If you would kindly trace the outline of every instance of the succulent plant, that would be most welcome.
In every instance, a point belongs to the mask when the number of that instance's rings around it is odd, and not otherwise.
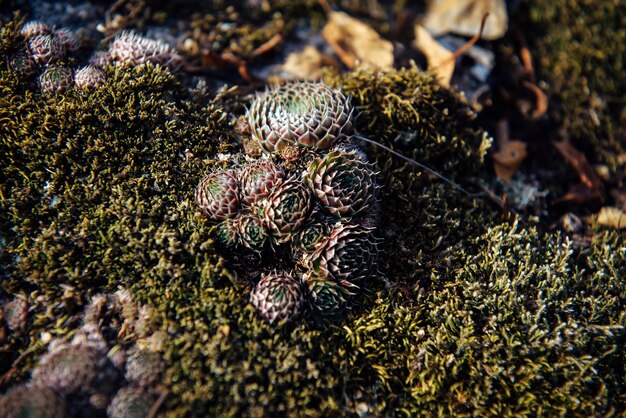
[[[377,242],[372,233],[373,229],[356,225],[337,223],[334,227],[329,236],[319,243],[314,253],[305,257],[305,263],[310,270],[309,275],[325,278],[333,279],[337,282],[348,287],[374,273],[379,252]]]
[[[315,158],[310,164],[304,179],[327,213],[337,217],[349,217],[357,215],[371,207],[376,200],[377,188],[375,181],[375,173],[370,165],[361,159],[357,153],[341,149],[331,151],[322,157]]]
[[[239,231],[236,219],[231,218],[227,218],[219,223],[216,228],[215,234],[218,242],[225,247],[231,247],[239,242]]]
[[[158,64],[174,70],[178,69],[182,62],[181,56],[172,48],[163,42],[144,37],[132,31],[124,31],[117,35],[110,45],[108,50],[111,60],[123,63],[127,63],[136,66],[142,65],[148,63]]]
[[[12,69],[25,77],[29,77],[33,76],[38,73],[39,68],[36,62],[31,54],[20,51],[12,55],[10,59],[9,64]]]
[[[279,244],[287,242],[291,237],[293,233],[297,232],[306,222],[311,212],[313,207],[309,190],[302,182],[295,178],[291,178],[278,184],[270,194],[264,204],[263,212],[265,224],[275,240]]]
[[[257,310],[261,317],[271,324],[281,321],[290,321],[298,317],[302,312],[304,300],[300,283],[293,278],[291,274],[284,272],[273,272],[262,277],[251,293],[251,303]]]
[[[61,28],[53,31],[53,33],[57,41],[59,42],[66,52],[75,53],[80,49],[80,42],[74,33],[70,30],[66,28]]]
[[[250,206],[267,197],[276,184],[283,179],[285,175],[283,170],[276,164],[269,160],[260,160],[246,166],[242,171],[240,177],[240,181],[242,193],[242,202]]]
[[[74,82],[77,89],[82,90],[97,87],[103,84],[106,77],[104,72],[98,68],[92,65],[88,65],[76,71],[74,78]]]
[[[329,228],[328,223],[321,219],[315,218],[309,222],[293,236],[293,244],[296,249],[305,253],[313,253],[316,249],[318,244],[327,237],[330,228]]]
[[[29,309],[29,302],[24,298],[18,297],[5,303],[3,307],[3,316],[10,330],[14,332],[18,332],[24,330],[27,325]]]
[[[239,187],[235,173],[228,170],[218,170],[207,175],[201,180],[196,190],[195,197],[196,204],[202,209],[203,213],[215,221],[219,221],[236,215],[240,206],[239,191]]]
[[[348,299],[355,294],[349,289],[355,288],[348,283],[340,284],[331,279],[318,277],[314,275],[305,275],[304,282],[308,292],[311,305],[314,309],[323,314],[335,314],[345,307]]]
[[[100,370],[106,359],[101,354],[90,348],[77,345],[71,345],[67,346],[62,346],[57,349],[46,354],[41,358],[38,365],[33,372],[32,379],[35,384],[52,388],[60,394],[88,393],[94,389]]]
[[[32,385],[30,386],[17,386],[12,388],[3,395],[0,395],[0,417],[5,418],[57,418],[66,416],[66,403],[64,397],[60,395],[50,388]]]
[[[73,83],[72,70],[62,66],[53,65],[46,68],[46,69],[39,77],[39,84],[42,91],[45,94],[59,93],[67,89]]]
[[[144,387],[155,385],[159,382],[164,366],[162,357],[158,352],[141,349],[138,350],[129,357],[126,364],[126,379],[130,382],[139,386]]]
[[[27,40],[35,36],[41,35],[50,34],[52,30],[48,25],[43,22],[34,20],[25,23],[22,27],[20,31],[21,35]]]
[[[266,243],[268,236],[267,231],[266,231],[261,218],[256,213],[248,212],[240,215],[236,220],[239,240],[244,247],[254,251],[261,251]]]
[[[58,40],[54,34],[42,34],[31,37],[28,41],[28,49],[36,62],[42,65],[52,63],[61,59],[65,55],[66,51],[62,43]]]
[[[311,148],[319,150],[327,149],[348,135],[353,131],[351,119],[352,111],[349,100],[340,92],[320,83],[306,82],[293,82],[276,88],[270,89],[260,95],[254,100],[248,113],[248,119],[253,138],[260,143],[264,150],[270,153],[279,152],[287,146],[295,146]]]
[[[104,67],[112,62],[111,56],[108,51],[99,50],[94,52],[89,59],[89,65],[100,68],[104,68]]]
[[[113,398],[107,409],[108,418],[144,418],[150,416],[150,411],[155,401],[154,396],[142,389],[137,387],[127,386],[119,390]]]

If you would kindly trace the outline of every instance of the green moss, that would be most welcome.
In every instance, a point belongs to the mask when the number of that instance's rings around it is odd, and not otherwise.
[[[20,78],[2,63],[0,74],[0,156],[4,168],[0,177],[1,278],[0,298],[10,293],[30,293],[31,317],[26,335],[0,341],[2,375],[23,352],[11,384],[24,380],[45,348],[40,335],[69,336],[81,325],[83,306],[92,294],[127,286],[137,302],[152,306],[155,315],[151,323],[164,331],[165,385],[170,392],[161,410],[164,416],[251,416],[422,415],[552,415],[566,411],[585,416],[622,411],[624,400],[625,288],[626,254],[623,234],[598,232],[589,248],[578,250],[567,237],[542,233],[531,225],[501,224],[485,201],[470,199],[374,147],[370,151],[383,184],[380,231],[385,239],[381,265],[383,279],[371,281],[356,307],[336,320],[309,319],[283,329],[267,325],[248,302],[249,288],[238,281],[215,249],[210,227],[193,204],[193,190],[201,176],[213,166],[217,152],[235,151],[228,117],[216,103],[200,103],[165,68],[107,67],[107,85],[84,95],[71,89],[59,96],[41,97],[32,81]],[[361,133],[410,155],[471,187],[465,179],[480,176],[485,140],[466,105],[457,96],[435,84],[432,77],[413,68],[387,73],[360,72],[327,80],[352,95],[361,114],[356,125]],[[118,343],[131,345],[138,336],[126,335]]]
[[[546,79],[550,98],[550,116],[557,125],[563,128],[566,136],[574,141],[576,146],[586,152],[592,161],[601,161],[615,170],[624,164],[624,159],[616,158],[626,151],[624,140],[626,136],[626,115],[624,97],[626,89],[626,7],[623,2],[595,0],[576,1],[572,0],[561,0],[553,2],[535,1],[528,5],[528,30],[526,34],[532,42],[531,48],[534,58],[538,63],[540,77]]]

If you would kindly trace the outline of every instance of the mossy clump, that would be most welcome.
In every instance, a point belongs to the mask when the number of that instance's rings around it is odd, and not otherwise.
[[[594,162],[602,162],[615,171],[626,164],[626,159],[620,157],[626,152],[626,108],[624,104],[624,92],[626,88],[626,8],[622,2],[595,0],[578,1],[574,0],[561,0],[553,2],[535,1],[528,3],[526,12],[528,21],[526,25],[529,29],[526,34],[530,39],[533,56],[538,64],[540,77],[546,80],[550,102],[549,114],[557,126],[564,128],[562,132]]]
[[[141,349],[151,334],[164,362],[163,374],[158,380],[169,393],[159,411],[164,416],[304,416],[377,415],[416,416],[433,414],[471,416],[496,415],[617,414],[624,411],[625,286],[626,256],[623,234],[599,232],[582,252],[564,236],[547,234],[530,225],[502,223],[486,203],[458,193],[378,149],[370,149],[380,176],[380,228],[385,236],[381,267],[389,282],[370,280],[357,305],[340,319],[297,323],[281,328],[265,323],[249,302],[247,285],[238,280],[218,253],[208,224],[194,205],[194,188],[204,172],[224,167],[217,154],[237,150],[228,118],[216,102],[202,102],[166,69],[155,65],[105,67],[105,84],[81,93],[70,86],[64,93],[42,96],[32,81],[11,70],[4,57],[0,63],[0,193],[0,299],[23,293],[30,303],[26,330],[0,339],[0,372],[13,387],[28,380],[50,337],[69,339],[82,325],[103,322],[109,355],[115,357],[116,347]],[[359,133],[415,157],[457,180],[480,176],[485,134],[474,126],[470,110],[459,97],[437,85],[432,76],[411,68],[387,73],[362,72],[327,79],[351,96],[363,116],[355,121]],[[110,294],[120,286],[127,287],[120,308],[110,312],[99,293]],[[149,306],[149,315],[135,305]],[[129,317],[134,326],[123,325]]]

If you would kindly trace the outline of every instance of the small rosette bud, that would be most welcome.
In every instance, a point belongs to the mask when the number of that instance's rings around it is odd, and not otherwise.
[[[346,150],[338,149],[330,152],[323,157],[315,158],[309,166],[305,176],[305,180],[312,191],[328,214],[338,217],[352,217],[365,211],[373,205],[376,200],[377,188],[375,181],[375,173],[370,165],[357,154]]]
[[[260,143],[264,150],[270,153],[280,152],[284,147],[293,146],[310,148],[320,150],[328,148],[353,132],[351,119],[352,111],[349,100],[340,92],[320,83],[304,82],[287,83],[280,87],[269,90],[261,94],[254,100],[248,113],[248,119],[251,129],[253,138]]]
[[[141,388],[131,386],[127,386],[120,389],[112,399],[107,409],[107,416],[110,418],[143,418],[148,417],[155,401],[155,396]]]
[[[66,28],[59,28],[61,29],[54,30],[53,34],[66,52],[73,53],[77,52],[80,48],[80,42],[74,33],[70,30]]]
[[[135,66],[139,66],[148,63],[157,64],[175,70],[179,68],[182,62],[182,57],[178,55],[177,51],[161,41],[155,40],[141,36],[132,31],[123,31],[113,40],[108,49],[111,60],[122,63],[127,63]]]
[[[271,324],[280,321],[290,321],[296,318],[301,314],[303,306],[303,296],[300,283],[287,273],[278,273],[274,272],[263,276],[251,293],[251,303],[257,310],[261,317]]]
[[[49,353],[42,357],[37,367],[33,373],[33,382],[40,385],[52,388],[61,394],[88,393],[93,392],[102,364],[107,360],[94,350],[87,347],[79,346],[65,346],[57,350]]]
[[[66,404],[65,399],[50,388],[32,385],[30,386],[17,386],[9,390],[4,394],[0,396],[0,417],[15,418],[28,417],[39,418],[66,417]]]
[[[205,176],[200,182],[196,190],[195,199],[196,204],[200,207],[204,214],[213,220],[219,221],[236,215],[240,207],[239,190],[237,179],[234,173],[228,170],[219,170]]]
[[[286,242],[291,238],[292,234],[300,229],[306,222],[311,212],[313,207],[309,190],[303,183],[293,178],[285,181],[276,186],[264,202],[263,214],[265,224],[277,243],[281,244]]]
[[[84,90],[97,87],[103,84],[106,77],[104,72],[98,68],[92,65],[88,65],[75,72],[74,81],[75,85],[78,90]]]
[[[284,171],[272,161],[267,160],[263,161],[258,161],[247,166],[241,171],[240,182],[242,190],[242,200],[244,204],[250,206],[267,197],[276,184],[284,178]]]
[[[49,66],[39,77],[39,84],[41,89],[44,94],[49,94],[58,93],[66,90],[73,82],[72,71],[66,67],[60,66]]]
[[[36,62],[43,65],[58,61],[64,56],[66,52],[64,46],[59,41],[54,34],[43,34],[41,35],[36,35],[29,39],[28,44],[28,49]]]
[[[17,52],[11,56],[9,63],[10,67],[15,71],[20,74],[26,77],[31,77],[35,75],[39,71],[39,67],[33,57],[30,53],[21,52]]]

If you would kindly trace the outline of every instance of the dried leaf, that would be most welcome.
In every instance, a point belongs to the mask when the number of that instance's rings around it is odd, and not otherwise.
[[[582,183],[599,197],[603,196],[604,189],[601,181],[588,161],[585,155],[573,147],[567,140],[552,143],[559,152],[567,161],[577,173]]]
[[[603,207],[600,211],[596,216],[596,222],[601,225],[618,229],[622,229],[626,228],[626,214],[619,209],[614,207]]]
[[[498,152],[493,154],[494,168],[497,176],[505,181],[509,181],[515,172],[517,171],[527,155],[526,146],[527,146],[525,142],[516,140],[508,140],[502,144],[501,148]]]
[[[329,13],[329,18],[327,23],[322,30],[322,34],[324,38],[345,65],[352,69],[356,68],[358,65],[383,69],[389,69],[393,67],[394,58],[393,53],[393,46],[391,42],[383,39],[379,34],[367,25],[343,12],[335,12],[333,11]]]
[[[432,0],[424,20],[423,24],[433,36],[439,36],[450,32],[467,36],[473,36],[479,32],[482,18],[486,13],[490,14],[480,39],[493,40],[501,38],[506,32],[508,27],[508,18],[505,1],[501,0]]]
[[[435,40],[423,26],[417,24],[415,27],[415,36],[414,47],[422,52],[426,57],[428,64],[428,69],[434,71],[442,85],[448,87],[455,67],[454,53],[445,48]]]
[[[280,72],[287,73],[287,78],[293,78],[309,80],[318,80],[322,77],[323,67],[338,67],[339,65],[337,61],[331,57],[323,54],[314,46],[310,45],[303,50],[289,54],[284,64],[279,68]]]

